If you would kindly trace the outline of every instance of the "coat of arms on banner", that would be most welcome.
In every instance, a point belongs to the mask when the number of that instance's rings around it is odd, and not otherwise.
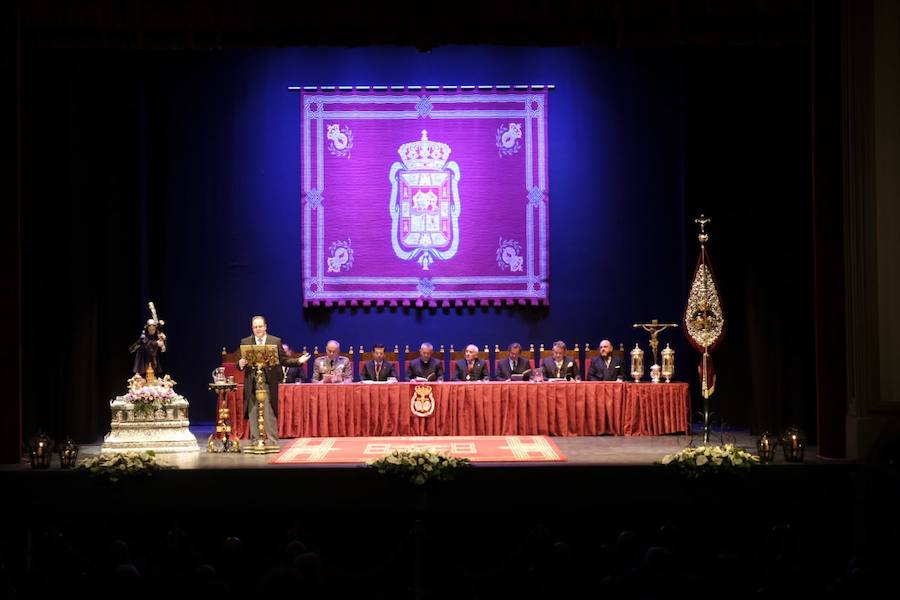
[[[412,414],[419,417],[427,417],[434,413],[435,402],[431,386],[426,386],[416,385],[415,392],[411,399],[411,404],[410,406]]]
[[[303,306],[402,306],[541,305],[549,303],[550,206],[547,113],[548,91],[542,86],[429,86],[317,88],[301,92],[302,121],[300,151],[301,257]]]
[[[427,130],[423,130],[420,141],[403,144],[398,151],[403,162],[395,162],[390,169],[391,190],[390,209],[392,221],[392,244],[395,255],[402,260],[416,260],[423,270],[429,270],[429,266],[437,260],[449,260],[456,254],[459,244],[459,226],[460,204],[458,189],[460,170],[456,162],[447,160],[451,151],[447,144],[429,140]]]

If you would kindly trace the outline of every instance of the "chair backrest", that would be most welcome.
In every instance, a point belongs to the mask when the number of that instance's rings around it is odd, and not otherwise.
[[[244,380],[244,372],[237,369],[237,363],[240,358],[240,349],[231,352],[227,352],[226,347],[222,347],[221,356],[221,366],[225,369],[224,373],[226,377],[233,376],[236,383],[243,384]]]
[[[409,345],[405,346],[403,365],[404,363],[403,379],[408,380],[408,374],[410,362],[420,356],[420,351],[411,351]],[[445,360],[445,352],[444,345],[441,343],[439,350],[434,350],[432,358],[441,362],[444,365],[445,379],[446,377],[447,366]]]
[[[582,378],[587,381],[588,372],[590,368],[591,363],[594,358],[600,355],[599,348],[592,350],[590,348],[590,344],[585,342],[584,349],[584,369],[582,373]]]
[[[355,380],[362,380],[362,370],[365,363],[374,359],[374,351],[365,352],[363,346],[359,346],[358,351],[358,357],[359,361],[355,369]],[[400,355],[399,346],[395,344],[393,351],[385,351],[384,360],[393,363],[394,371],[398,379],[400,378],[399,359]]]

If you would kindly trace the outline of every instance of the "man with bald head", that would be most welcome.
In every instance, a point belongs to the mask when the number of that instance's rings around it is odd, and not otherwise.
[[[465,350],[465,357],[455,362],[454,366],[453,381],[488,381],[490,378],[489,369],[487,363],[478,357],[478,347],[470,343]]]
[[[591,362],[588,373],[588,381],[616,381],[618,377],[624,377],[624,364],[621,358],[612,356],[612,343],[608,340],[602,340],[599,346],[599,356],[594,357]]]
[[[320,357],[315,360],[312,381],[316,383],[341,383],[352,380],[352,372],[350,360],[346,357],[340,355],[340,344],[335,340],[329,340],[326,345],[326,351],[325,355]]]

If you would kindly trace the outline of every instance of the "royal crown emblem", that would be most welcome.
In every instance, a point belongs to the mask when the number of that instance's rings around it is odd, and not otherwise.
[[[431,386],[416,385],[415,392],[411,399],[411,403],[410,408],[413,415],[420,417],[427,417],[434,413],[435,406],[435,402]]]
[[[423,169],[442,170],[449,157],[451,150],[447,144],[429,140],[427,130],[422,130],[421,140],[401,145],[398,151],[402,161],[408,170],[418,170]]]
[[[449,260],[456,254],[459,243],[459,228],[460,202],[458,188],[460,169],[456,162],[448,161],[451,151],[450,145],[428,139],[428,130],[422,130],[420,140],[403,144],[398,150],[401,161],[393,163],[390,172],[391,189],[390,211],[392,219],[392,244],[395,254],[403,260],[416,260],[427,271],[436,260]]]

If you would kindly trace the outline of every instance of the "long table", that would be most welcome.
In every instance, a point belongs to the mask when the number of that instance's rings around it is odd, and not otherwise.
[[[415,416],[410,408],[416,384],[411,381],[387,384],[280,384],[278,396],[279,438],[320,437],[466,435],[536,435],[569,436],[621,435],[625,436],[656,435],[689,431],[691,416],[689,390],[687,383],[557,382],[532,383],[526,382],[450,382],[431,384],[435,411],[428,417]],[[242,385],[226,398],[232,413],[232,428],[245,439],[249,433],[249,424],[243,416]]]

